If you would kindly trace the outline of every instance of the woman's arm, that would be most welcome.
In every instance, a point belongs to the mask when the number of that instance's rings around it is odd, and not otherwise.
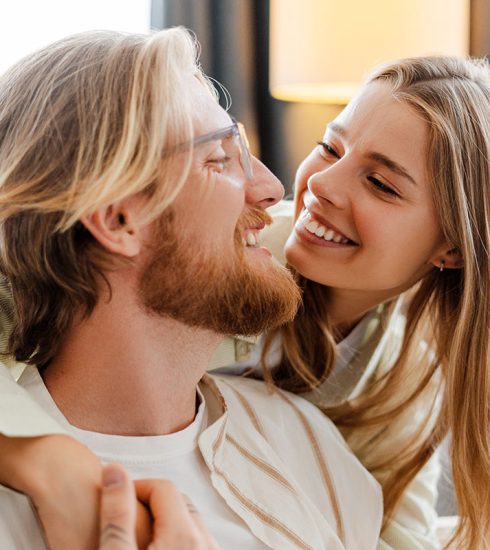
[[[11,373],[21,374],[23,366],[15,364],[7,354],[7,344],[12,325],[13,313],[10,291],[5,281],[1,278],[0,286],[0,483],[25,494],[31,498],[43,526],[47,540],[53,550],[68,548],[76,550],[94,548],[98,539],[98,517],[101,476],[101,465],[97,458],[85,447],[66,435],[61,427],[39,407],[24,389],[17,385]]]
[[[53,435],[33,437],[8,437],[0,435],[0,483],[27,495],[31,498],[40,520],[50,549],[55,550],[87,550],[96,548],[99,536],[99,518],[102,466],[98,459],[83,445],[67,435]],[[149,544],[151,535],[151,520],[146,507],[139,503],[134,504],[136,516],[134,539],[138,541],[138,547],[145,548]]]
[[[94,548],[98,538],[98,518],[101,465],[97,458],[85,447],[65,434],[63,429],[37,405],[24,389],[17,384],[4,364],[0,361],[0,483],[27,495],[31,498],[43,526],[47,540],[54,550],[68,548],[76,550]]]
[[[35,403],[28,393],[15,382],[13,374],[20,375],[24,366],[15,363],[7,353],[13,315],[10,291],[4,280],[0,278],[0,483],[30,497],[42,525],[45,538],[51,550],[87,550],[96,548],[100,539],[99,525],[106,526],[108,520],[122,521],[134,548],[147,548],[153,540],[155,547],[174,548],[173,540],[197,540],[202,548],[215,550],[217,546],[197,515],[192,516],[182,500],[182,496],[167,481],[137,481],[138,502],[134,497],[134,490],[122,468],[116,466],[115,472],[123,475],[123,487],[118,487],[113,495],[109,486],[103,486],[101,508],[102,464],[85,446],[68,436],[61,427]],[[121,547],[107,536],[103,548],[128,548],[124,542]],[[117,506],[129,512],[117,518]],[[180,521],[179,525],[168,522],[169,518]],[[111,503],[115,504],[116,518]]]
[[[55,549],[90,549],[96,546],[98,535],[99,494],[101,481],[101,465],[97,458],[85,447],[66,435],[54,435],[30,437],[8,437],[0,435],[0,483],[30,496],[40,519],[50,548]]]

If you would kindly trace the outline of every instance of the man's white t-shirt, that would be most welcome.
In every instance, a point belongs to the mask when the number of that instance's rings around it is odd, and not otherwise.
[[[174,482],[180,491],[190,497],[208,529],[223,549],[236,548],[239,540],[239,548],[245,550],[255,550],[267,548],[261,541],[252,534],[244,522],[225,502],[213,486],[210,479],[210,473],[198,448],[198,437],[208,424],[205,397],[199,392],[200,404],[194,421],[185,429],[173,434],[160,436],[141,436],[135,437],[103,434],[82,430],[70,425],[56,405],[48,391],[37,369],[27,367],[19,380],[19,384],[25,388],[47,413],[60,423],[63,428],[90,449],[105,463],[114,462],[122,464],[129,472],[133,479],[150,478],[168,479]],[[33,541],[33,534],[25,531],[25,525],[19,518],[19,530],[25,535],[26,546],[17,546],[24,548],[39,548]]]

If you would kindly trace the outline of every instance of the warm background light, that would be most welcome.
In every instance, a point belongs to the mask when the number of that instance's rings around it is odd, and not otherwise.
[[[403,57],[436,54],[467,55],[469,45],[469,0],[270,0],[270,92],[276,99],[337,104],[345,104],[371,69],[383,62]]]

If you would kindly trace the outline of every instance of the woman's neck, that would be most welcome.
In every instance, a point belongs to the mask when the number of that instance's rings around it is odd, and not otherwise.
[[[328,313],[336,342],[340,341],[346,337],[367,313],[380,304],[386,301],[390,297],[382,296],[377,296],[370,292],[361,292],[329,288],[328,309]]]

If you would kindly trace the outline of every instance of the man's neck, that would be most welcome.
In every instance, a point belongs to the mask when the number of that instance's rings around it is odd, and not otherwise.
[[[196,388],[221,337],[207,331],[188,327],[176,321],[148,315],[135,304],[114,298],[109,302],[101,300],[90,317],[70,330],[61,347],[60,351],[43,373],[44,382],[61,411],[70,423],[79,428],[102,433],[124,435],[162,435],[179,431],[191,423],[195,417]]]

